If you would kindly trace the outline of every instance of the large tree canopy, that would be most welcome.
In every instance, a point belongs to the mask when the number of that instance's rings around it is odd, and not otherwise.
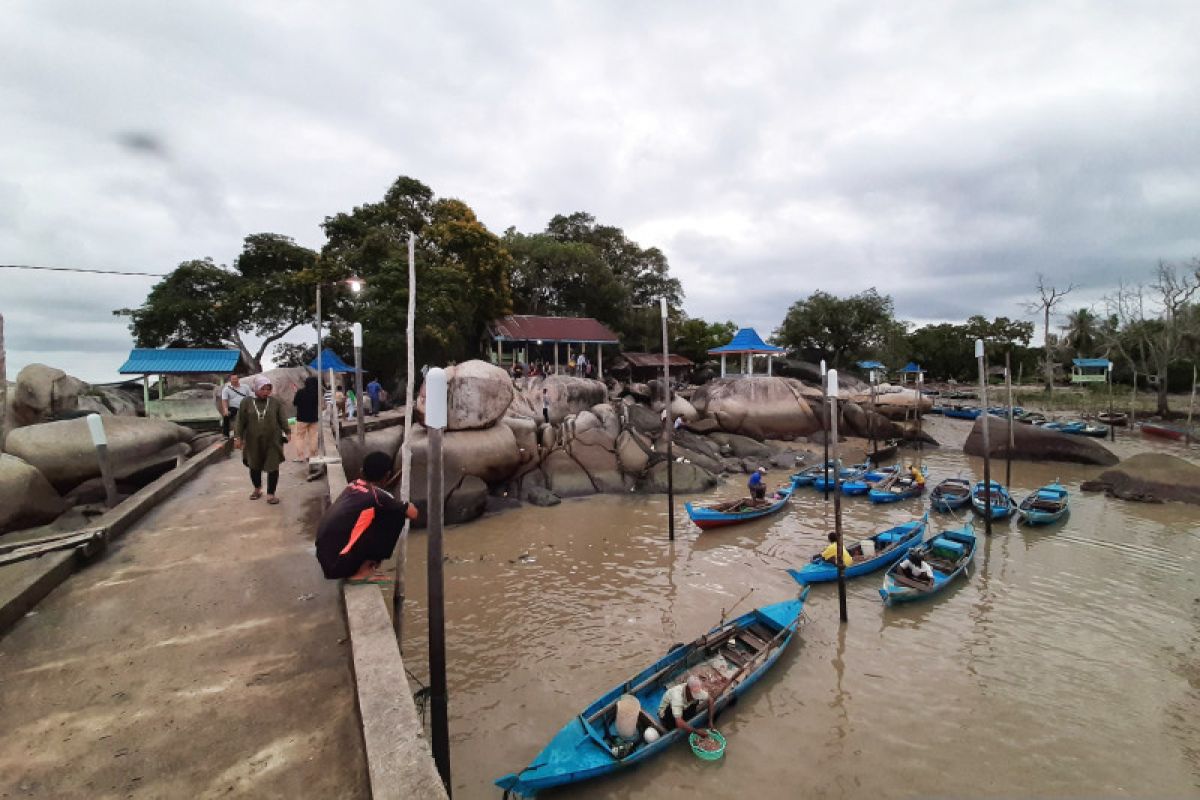
[[[774,343],[788,348],[805,358],[826,358],[834,368],[862,358],[875,355],[886,347],[895,335],[897,323],[893,315],[892,299],[872,288],[844,299],[822,291],[816,291],[807,298],[796,302],[790,307],[783,321],[774,334]]]
[[[131,316],[130,329],[138,346],[234,347],[240,351],[247,366],[256,372],[262,368],[261,360],[268,347],[299,325],[306,323],[311,315],[306,297],[317,258],[316,253],[279,234],[262,233],[247,236],[232,269],[217,265],[209,259],[185,261],[153,287],[144,304],[136,309],[120,309],[113,313]],[[249,333],[261,338],[261,344],[252,352],[244,340]]]

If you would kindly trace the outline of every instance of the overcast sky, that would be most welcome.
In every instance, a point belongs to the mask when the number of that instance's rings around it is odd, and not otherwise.
[[[7,2],[0,30],[0,263],[166,272],[185,259],[208,256],[228,264],[246,234],[270,230],[319,248],[323,217],[378,198],[401,173],[470,204],[490,229],[541,230],[553,214],[584,210],[667,253],[690,315],[754,326],[769,336],[791,303],[818,288],[844,295],[874,286],[895,298],[899,317],[920,322],[962,320],[972,314],[1020,316],[1040,270],[1058,284],[1077,283],[1070,307],[1096,302],[1121,278],[1144,280],[1156,262],[1200,254],[1200,3],[1057,2],[749,3],[657,2],[466,3],[188,2],[31,2]],[[112,380],[133,342],[112,309],[140,305],[155,279],[0,271],[10,379],[28,362],[47,362],[91,381]]]

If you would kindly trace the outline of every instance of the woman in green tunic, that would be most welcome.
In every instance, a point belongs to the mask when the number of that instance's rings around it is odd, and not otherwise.
[[[279,502],[275,494],[279,476],[279,466],[284,460],[283,444],[286,440],[288,428],[287,419],[281,403],[271,396],[273,389],[269,377],[257,376],[253,382],[254,395],[237,419],[235,433],[235,446],[243,452],[243,463],[248,467],[254,490],[249,498],[253,500],[262,497],[262,473],[267,472],[267,502],[274,505]]]

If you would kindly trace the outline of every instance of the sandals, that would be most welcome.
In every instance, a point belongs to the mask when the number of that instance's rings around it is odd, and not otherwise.
[[[280,499],[276,496],[269,496],[266,503],[274,505],[280,503]]]
[[[249,499],[252,500],[256,500],[262,497],[262,493],[261,489],[256,489],[250,494]]]

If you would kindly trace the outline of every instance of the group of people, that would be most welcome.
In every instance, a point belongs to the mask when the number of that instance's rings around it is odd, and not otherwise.
[[[527,365],[521,362],[514,362],[511,368],[511,374],[514,379],[525,377],[535,377],[555,374],[555,367],[543,361],[532,362]],[[595,365],[583,353],[575,357],[569,357],[566,366],[566,374],[584,378],[592,378],[596,377]]]

